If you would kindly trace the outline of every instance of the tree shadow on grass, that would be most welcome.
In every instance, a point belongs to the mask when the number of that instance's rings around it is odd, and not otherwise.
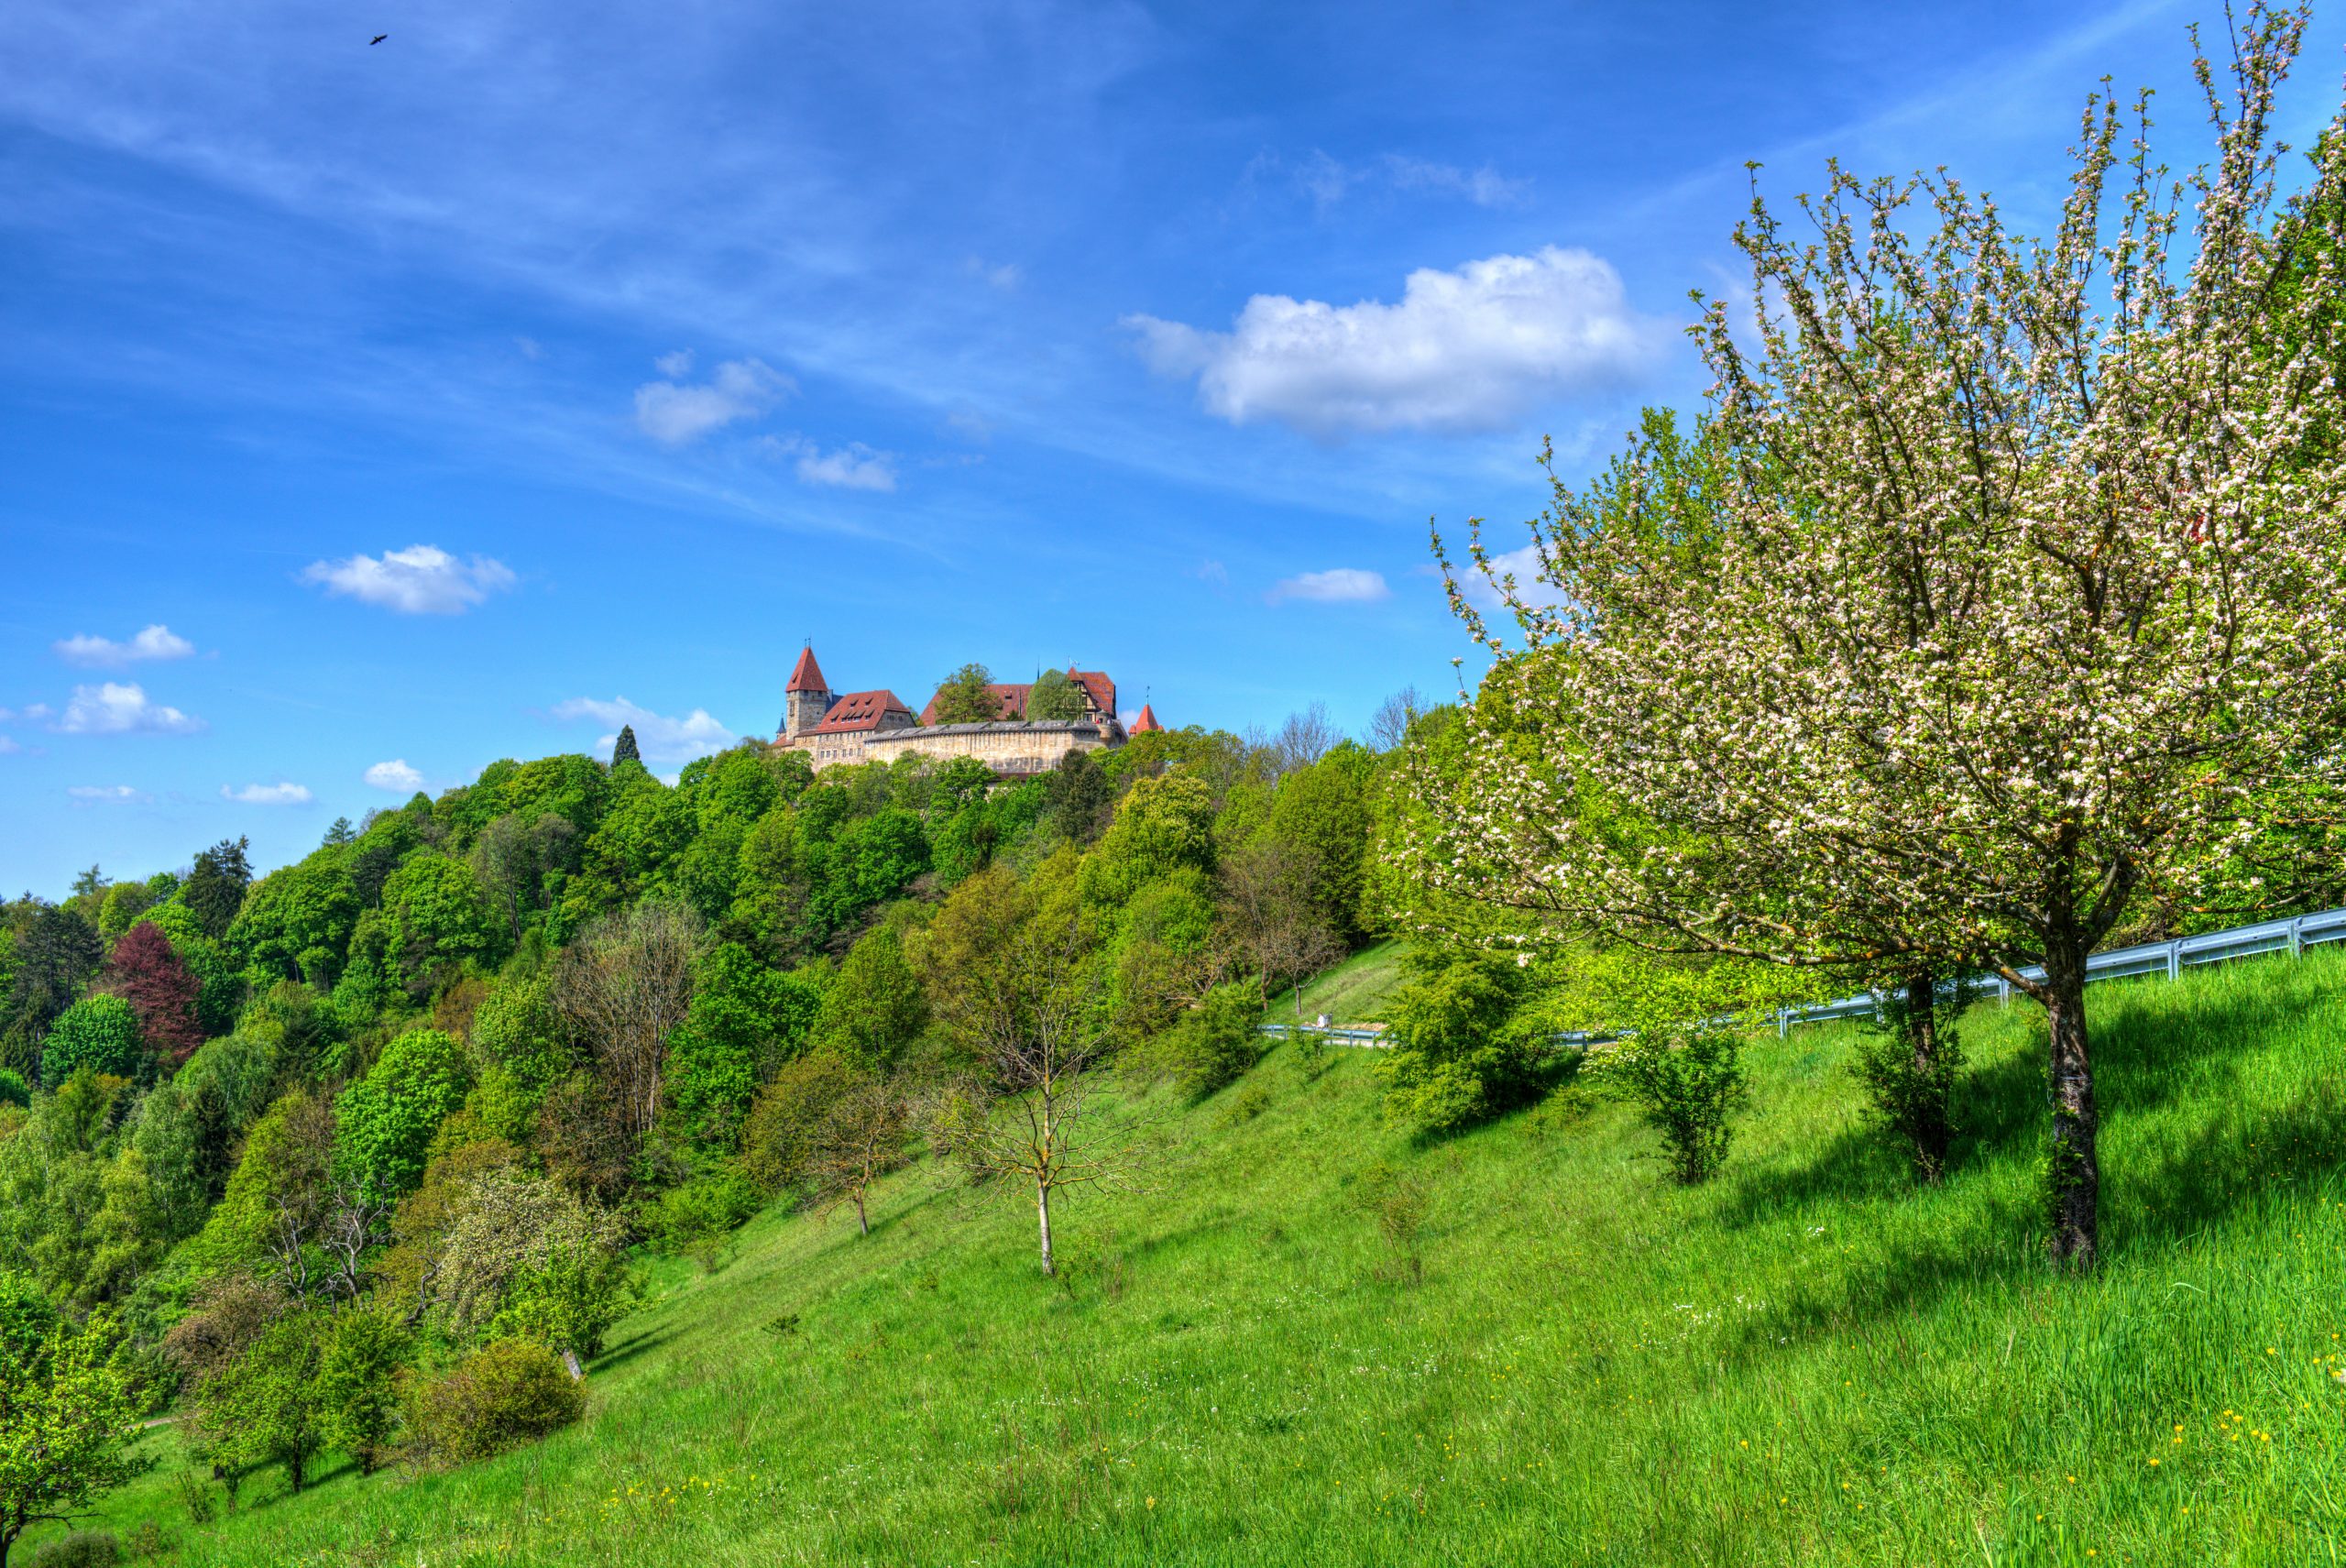
[[[2104,1257],[2114,1260],[2142,1249],[2167,1246],[2252,1206],[2329,1184],[2346,1162],[2346,1080],[2334,1073],[2314,1078],[2287,1103],[2255,1102],[2242,1089],[2244,1070],[2282,1033],[2301,1027],[2326,999],[2307,986],[2184,997],[2106,996],[2091,1036],[2102,1122]],[[1944,1189],[1915,1189],[1898,1157],[1871,1131],[1844,1131],[1796,1163],[1779,1161],[1743,1173],[1717,1212],[1728,1228],[1746,1229],[1812,1213],[1829,1205],[1856,1206],[1858,1225],[1889,1220],[1886,1205],[1944,1205],[1945,1224],[1895,1223],[1889,1254],[1811,1285],[1787,1281],[1743,1334],[1746,1351],[1759,1352],[1796,1335],[1912,1311],[1957,1288],[2045,1277],[2034,1168],[2040,1158],[2046,1111],[2040,1022],[2030,1045],[1968,1075],[1955,1170]],[[2029,1180],[2009,1180],[2015,1161],[2032,1168]]]
[[[1869,1126],[1844,1130],[1823,1141],[1809,1157],[1791,1162],[1781,1158],[1742,1171],[1719,1211],[1720,1221],[1737,1230],[1775,1222],[1825,1202],[1896,1202],[1933,1193],[1916,1186],[1908,1163],[1882,1135]],[[2044,1118],[2044,1069],[2033,1054],[2024,1053],[1965,1074],[1957,1114],[1960,1131],[1951,1154],[1952,1180],[1960,1181],[1965,1171],[2026,1146]],[[1859,1092],[1852,1082],[1847,1092]]]
[[[606,1372],[625,1365],[674,1339],[679,1332],[674,1326],[645,1330],[606,1348],[604,1352],[588,1364],[589,1371]]]

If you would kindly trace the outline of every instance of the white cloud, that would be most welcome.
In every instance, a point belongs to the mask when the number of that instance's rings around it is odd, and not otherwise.
[[[372,787],[411,795],[423,787],[423,774],[401,758],[371,764],[363,773],[364,782]]]
[[[205,728],[203,722],[174,707],[150,702],[139,685],[107,682],[96,686],[76,686],[54,729],[69,734],[111,734],[138,732],[192,733]]]
[[[53,651],[68,663],[90,667],[118,667],[137,662],[176,660],[192,655],[197,651],[192,642],[171,632],[162,623],[147,626],[127,641],[117,642],[101,636],[80,634],[52,643]]]
[[[513,340],[517,351],[526,359],[533,362],[543,359],[544,353],[543,345],[535,339],[526,335],[517,335]]]
[[[1389,589],[1381,573],[1355,568],[1336,568],[1319,572],[1308,572],[1278,582],[1266,596],[1266,602],[1276,604],[1291,600],[1322,603],[1373,603],[1389,598]]]
[[[307,805],[312,798],[312,791],[299,784],[280,783],[268,785],[255,784],[236,787],[223,785],[220,792],[223,798],[243,804],[261,806]]]
[[[1563,597],[1553,586],[1540,579],[1541,564],[1537,544],[1527,544],[1515,550],[1494,554],[1489,560],[1493,575],[1502,579],[1511,575],[1514,578],[1517,601],[1529,608],[1549,608],[1563,602]],[[1459,587],[1471,604],[1487,611],[1502,611],[1508,608],[1494,582],[1469,561],[1460,564]]]
[[[151,795],[127,785],[69,786],[66,792],[79,805],[119,805],[144,804],[151,801]]]
[[[696,708],[682,719],[653,713],[620,696],[609,701],[576,697],[556,704],[552,714],[561,719],[593,718],[608,730],[598,738],[597,747],[606,756],[614,745],[620,726],[632,726],[642,760],[647,763],[683,763],[726,749],[733,743],[736,735],[705,709]]]
[[[706,384],[680,385],[680,378],[690,371],[691,355],[682,350],[654,361],[666,379],[643,384],[634,393],[636,423],[644,433],[667,445],[683,445],[728,423],[757,416],[796,389],[793,380],[754,358],[721,363]]]
[[[16,753],[21,750],[19,743],[10,737],[0,735],[0,755],[6,755]]]
[[[1146,315],[1127,315],[1123,323],[1140,334],[1143,356],[1160,375],[1196,378],[1206,411],[1238,425],[1268,417],[1326,438],[1352,431],[1460,431],[1503,426],[1545,398],[1571,396],[1624,383],[1651,366],[1661,351],[1665,328],[1631,310],[1611,264],[1585,251],[1550,247],[1531,257],[1503,255],[1468,263],[1453,272],[1424,268],[1410,274],[1398,304],[1367,301],[1343,307],[1280,295],[1254,295],[1227,332],[1206,331]]]
[[[340,562],[317,561],[303,571],[301,580],[323,586],[330,595],[349,597],[404,614],[456,614],[514,585],[517,576],[499,561],[478,554],[465,562],[433,545],[421,544],[386,552],[378,558],[358,554]]]
[[[874,450],[861,443],[850,443],[836,451],[825,453],[813,444],[800,439],[774,443],[776,452],[795,454],[795,472],[802,483],[838,488],[892,492],[897,488],[893,455]]]

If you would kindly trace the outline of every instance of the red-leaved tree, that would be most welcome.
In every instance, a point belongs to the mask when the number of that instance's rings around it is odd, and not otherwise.
[[[194,1007],[201,986],[162,932],[151,923],[140,922],[125,934],[115,945],[104,974],[101,988],[125,999],[135,1012],[145,1042],[159,1059],[175,1068],[185,1061],[204,1040]]]

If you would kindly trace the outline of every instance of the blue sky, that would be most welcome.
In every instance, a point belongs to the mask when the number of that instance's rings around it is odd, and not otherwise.
[[[838,685],[889,685],[917,707],[944,671],[974,657],[1010,679],[1073,659],[1176,724],[1265,725],[1315,699],[1350,728],[1403,684],[1440,693],[1464,644],[1426,568],[1426,521],[1522,518],[1541,504],[1533,454],[1551,433],[1570,475],[1593,467],[1647,401],[1693,406],[1705,378],[1683,336],[1688,290],[1727,287],[1749,159],[1774,196],[1814,187],[1825,157],[1884,172],[1945,163],[2029,219],[2047,210],[2083,93],[2102,75],[2165,85],[2179,126],[2187,6],[1607,5],[547,5],[15,0],[0,21],[0,889],[58,894],[77,866],[140,876],[243,832],[265,866],[304,853],[332,819],[466,780],[494,757],[595,748],[630,717],[658,768],[776,723],[788,666],[807,637]],[[2325,17],[2300,71],[2299,120],[2334,102],[2340,35]]]

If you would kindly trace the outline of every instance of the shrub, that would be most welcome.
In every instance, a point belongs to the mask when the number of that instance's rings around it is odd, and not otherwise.
[[[362,1474],[372,1474],[394,1429],[398,1415],[395,1377],[411,1355],[411,1336],[392,1317],[353,1308],[337,1318],[328,1333],[317,1380],[325,1439],[359,1459]]]
[[[77,1530],[43,1543],[30,1553],[29,1561],[33,1568],[112,1568],[123,1560],[119,1541],[112,1532],[102,1530]]]
[[[1671,1175],[1683,1185],[1699,1184],[1721,1168],[1732,1138],[1731,1116],[1746,1102],[1747,1092],[1738,1038],[1729,1028],[1701,1023],[1672,1025],[1649,1024],[1591,1063],[1597,1079],[1638,1108],[1643,1120],[1662,1140]]]
[[[711,1269],[730,1234],[755,1214],[762,1203],[756,1183],[736,1170],[724,1170],[696,1178],[666,1191],[644,1205],[640,1217],[642,1227],[655,1245],[671,1253],[693,1256]]]
[[[552,1248],[543,1265],[518,1272],[510,1285],[505,1304],[491,1321],[494,1335],[531,1340],[556,1351],[567,1351],[587,1360],[602,1352],[604,1335],[639,1292],[639,1281],[621,1255],[580,1241]]]
[[[29,1088],[21,1073],[11,1069],[0,1068],[0,1103],[13,1104],[21,1108],[28,1107],[30,1102]]]
[[[1893,992],[1881,1005],[1879,1017],[1860,1032],[1852,1069],[1864,1091],[1876,1127],[1906,1156],[1918,1182],[1935,1183],[1944,1178],[1955,1133],[1954,1095],[1964,1060],[1955,1021],[1968,1000],[1961,986],[1951,1002],[1932,999],[1927,979],[1923,982],[1924,1006],[1914,1006],[1910,994]]]
[[[75,1003],[58,1016],[46,1039],[41,1058],[41,1081],[52,1088],[64,1082],[76,1069],[85,1067],[99,1074],[135,1080],[148,1060],[136,1014],[128,1003],[115,995],[95,995]]]
[[[1392,1121],[1431,1132],[1450,1131],[1478,1121],[1528,1099],[1539,1084],[1532,1042],[1507,1027],[1523,990],[1522,971],[1507,954],[1431,954],[1410,959],[1417,976],[1394,994],[1387,1018],[1393,1047],[1383,1066],[1388,1083],[1386,1110]]]
[[[418,1462],[432,1465],[458,1465],[538,1441],[581,1419],[586,1395],[554,1352],[532,1341],[516,1338],[498,1341],[459,1362],[445,1376],[421,1385],[415,1391],[409,1415],[411,1447]]]
[[[1172,1080],[1180,1091],[1193,1096],[1205,1096],[1235,1080],[1252,1067],[1262,1053],[1258,1027],[1263,1012],[1258,992],[1251,983],[1234,982],[1212,987],[1195,1008],[1184,1014],[1172,1027],[1151,1042],[1146,1054],[1151,1065]]]

